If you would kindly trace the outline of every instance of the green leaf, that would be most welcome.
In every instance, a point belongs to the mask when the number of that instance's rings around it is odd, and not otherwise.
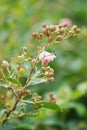
[[[62,111],[61,107],[57,104],[49,102],[45,102],[41,101],[35,104],[33,102],[24,100],[20,100],[22,101],[29,104],[35,106],[33,105],[37,106],[37,108],[43,107],[46,108],[54,110],[61,111],[62,113]]]
[[[26,124],[25,124],[15,127],[17,130],[32,130],[34,129],[30,126]]]
[[[42,78],[37,78],[35,79],[30,81],[29,84],[30,85],[35,85],[41,83],[46,82],[46,79]]]
[[[7,80],[13,83],[18,85],[20,88],[22,86],[20,82],[18,80],[10,78],[6,78]]]
[[[30,63],[25,61],[23,64],[24,68],[28,71],[31,69],[31,65],[29,64]]]
[[[50,109],[60,111],[62,112],[62,110],[59,105],[54,103],[48,102],[39,102],[35,105],[39,106]]]
[[[1,83],[0,84],[0,88],[7,88],[9,86],[7,84]]]

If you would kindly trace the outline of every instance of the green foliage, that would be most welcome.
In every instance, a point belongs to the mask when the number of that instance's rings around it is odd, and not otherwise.
[[[23,129],[47,130],[56,130],[60,129],[69,130],[87,130],[87,120],[86,122],[87,116],[87,26],[86,28],[87,18],[86,16],[87,12],[87,1],[77,0],[43,0],[39,1],[33,0],[1,0],[0,3],[0,63],[4,59],[10,61],[10,57],[11,57],[17,53],[17,54],[21,53],[22,46],[28,46],[28,55],[34,57],[36,54],[36,44],[32,44],[31,35],[33,31],[41,30],[41,24],[45,22],[49,24],[58,24],[61,18],[70,18],[74,24],[78,24],[81,29],[81,34],[77,37],[71,38],[62,42],[52,46],[47,49],[55,51],[57,59],[56,61],[49,65],[52,65],[55,71],[55,79],[53,83],[43,84],[30,86],[30,87],[33,92],[37,91],[41,95],[45,98],[48,94],[50,90],[53,91],[57,99],[57,104],[61,104],[60,105],[63,110],[62,113],[50,111],[45,109],[41,109],[40,115],[38,117],[32,118],[24,116],[23,118],[15,119],[15,121],[9,120],[0,130],[11,130],[15,129],[15,125],[16,126],[21,128],[16,128],[18,129],[22,129],[20,125],[24,123]],[[5,85],[3,82],[4,79],[1,78],[3,74],[1,70],[1,64],[0,67],[0,83],[1,81],[0,88],[0,109],[3,108],[6,103],[7,83]],[[18,74],[18,76],[22,85],[25,85],[27,75],[25,75],[26,71],[28,72],[31,66],[26,64],[26,69],[22,69]],[[12,70],[9,78],[11,78],[17,73]],[[12,81],[10,81],[13,85],[17,85],[21,83],[19,83]],[[7,78],[8,74],[7,70],[4,70]],[[30,106],[27,105],[27,109],[33,109],[28,107]],[[8,104],[12,105],[13,101]],[[10,82],[7,79],[6,82]],[[37,78],[35,84],[38,80]],[[12,66],[15,68],[15,65]],[[3,115],[5,108],[2,114]]]

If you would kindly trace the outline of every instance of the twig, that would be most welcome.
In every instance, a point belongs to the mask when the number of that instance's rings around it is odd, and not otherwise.
[[[7,111],[6,114],[6,115],[3,121],[2,120],[2,125],[4,125],[4,124],[8,119],[10,116],[11,112],[15,110],[17,106],[18,102],[19,103],[21,96],[20,97],[20,98],[16,100],[15,104],[13,106],[8,113]]]
[[[26,88],[30,80],[31,80],[31,76],[35,68],[34,67],[32,68],[30,73],[24,86],[24,88]]]

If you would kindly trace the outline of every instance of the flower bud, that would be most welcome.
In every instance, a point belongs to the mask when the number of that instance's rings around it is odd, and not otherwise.
[[[54,25],[50,25],[50,31],[55,31],[56,27]]]
[[[48,37],[48,43],[52,42],[52,37]]]
[[[13,87],[10,85],[8,85],[8,90],[13,90]]]
[[[54,81],[54,77],[50,77],[49,76],[48,81],[53,82]]]
[[[58,24],[60,25],[57,27],[62,28],[63,27],[62,24]]]
[[[17,89],[19,90],[17,91],[19,95],[21,95],[25,92],[21,89]]]
[[[42,24],[42,27],[45,28],[47,27],[47,24]]]
[[[27,48],[25,47],[23,47],[23,52],[27,52]]]
[[[44,72],[46,71],[46,67],[43,66],[42,69],[43,73]]]
[[[60,41],[63,40],[63,36],[59,35],[58,35],[56,39],[56,41]]]
[[[46,35],[47,33],[47,32],[46,28],[43,28],[43,34]]]
[[[77,30],[77,26],[75,24],[72,28],[73,30]]]
[[[49,71],[51,69],[50,66],[47,66],[47,70]]]
[[[53,76],[54,74],[52,71],[48,73],[49,77]]]
[[[8,61],[4,60],[3,59],[2,65],[7,68],[8,66],[9,68],[9,64]]]
[[[42,98],[42,96],[38,96],[37,99],[39,102]]]
[[[46,70],[45,75],[48,76],[49,74],[48,70],[47,72]]]
[[[50,72],[53,72],[54,74],[54,69],[50,68]]]
[[[72,35],[74,33],[71,31],[69,31],[69,35]]]
[[[35,38],[38,38],[38,32],[33,32],[32,36]]]
[[[31,94],[31,90],[29,88],[28,90],[27,88],[26,93],[30,95]]]
[[[36,98],[33,97],[32,100],[35,104],[36,102]]]
[[[75,31],[76,35],[77,34],[81,31],[80,30],[78,27]]]
[[[33,58],[32,63],[34,66],[37,62],[37,60],[35,59],[34,60]]]

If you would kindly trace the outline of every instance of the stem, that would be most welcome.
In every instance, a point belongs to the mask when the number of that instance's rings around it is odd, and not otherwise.
[[[24,88],[26,88],[30,80],[31,80],[31,76],[35,68],[34,67],[32,68],[30,73],[24,86]]]
[[[12,108],[11,108],[9,112],[6,112],[6,115],[3,121],[2,120],[2,125],[4,125],[4,124],[8,119],[10,116],[11,112],[15,110],[17,106],[18,102],[19,104],[20,99],[17,99],[15,103]],[[20,96],[20,98],[21,98],[21,97]]]

